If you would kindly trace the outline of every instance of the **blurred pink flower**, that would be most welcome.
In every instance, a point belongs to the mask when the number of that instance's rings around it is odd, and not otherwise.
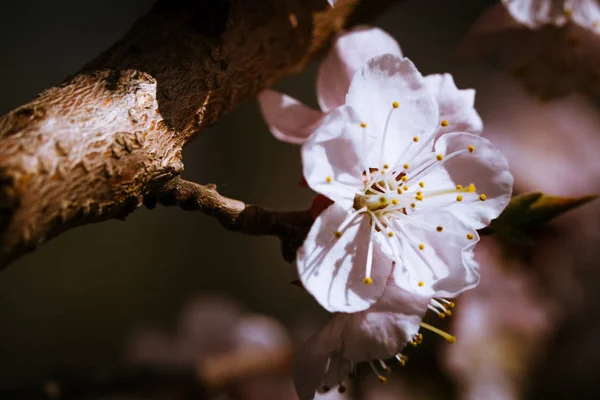
[[[502,0],[502,3],[516,21],[533,29],[550,24],[558,26],[562,26],[572,21],[576,24],[587,29],[600,33],[600,5],[597,0]]]
[[[506,8],[501,4],[492,7],[478,20],[467,37],[460,46],[460,52],[467,57],[489,59],[505,68],[516,78],[524,82],[528,90],[539,95],[544,99],[554,97],[563,96],[574,91],[596,94],[600,93],[600,30],[598,26],[599,7],[597,2],[584,0],[570,1],[515,0],[506,2]]]
[[[465,400],[509,400],[522,398],[521,392],[531,359],[544,348],[544,344],[550,333],[555,312],[555,304],[549,299],[540,294],[540,289],[533,273],[526,266],[515,261],[510,261],[505,258],[496,244],[491,239],[483,241],[478,257],[485,267],[480,286],[460,298],[460,312],[455,314],[454,327],[461,340],[447,350],[446,363],[450,372],[458,381],[461,390],[461,398]]]

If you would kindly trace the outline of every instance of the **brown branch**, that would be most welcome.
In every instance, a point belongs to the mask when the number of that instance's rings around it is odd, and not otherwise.
[[[283,76],[300,71],[350,19],[361,20],[385,9],[390,0],[355,0],[338,1],[333,9],[323,0],[162,0],[114,46],[57,87],[46,90],[35,99],[0,118],[0,267],[54,236],[72,227],[113,218],[123,218],[150,197],[157,197],[153,191],[182,172],[182,147],[204,127],[214,122],[240,102],[254,96],[262,89]]]
[[[215,185],[204,186],[176,177],[156,190],[156,198],[146,197],[146,205],[152,209],[156,201],[164,205],[179,205],[182,209],[194,211],[198,210],[217,219],[226,229],[252,235],[273,235],[281,239],[284,258],[289,261],[293,260],[297,249],[303,241],[313,221],[309,210],[298,212],[284,212],[271,210],[257,206],[246,204],[238,200],[230,199],[219,194]]]

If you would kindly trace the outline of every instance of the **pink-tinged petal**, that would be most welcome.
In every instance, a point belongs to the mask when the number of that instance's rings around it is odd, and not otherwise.
[[[422,149],[422,146],[429,144],[428,139],[434,135],[438,124],[438,111],[437,102],[429,91],[421,74],[410,60],[391,55],[384,55],[372,59],[353,78],[346,100],[347,104],[355,109],[366,126],[367,135],[376,140],[369,147],[368,165],[379,169],[384,164],[394,165],[399,162],[406,162],[398,159],[403,155],[409,157]],[[414,137],[418,137],[419,143],[413,141]]]
[[[374,359],[388,359],[399,353],[418,332],[422,318],[426,311],[430,298],[417,293],[411,293],[398,286],[391,279],[379,301],[369,309],[360,313],[350,314],[342,336],[344,345],[344,357],[356,362],[367,361]]]
[[[310,135],[322,119],[324,115],[320,112],[310,108],[291,97],[275,91],[267,89],[261,92],[258,97],[260,108],[272,134],[278,139],[285,142],[295,144],[302,144]]]
[[[596,0],[565,0],[565,9],[569,11],[572,21],[583,27],[599,33],[600,31],[600,3]]]
[[[331,312],[354,312],[366,309],[376,302],[383,292],[393,261],[383,253],[377,240],[373,238],[371,284],[364,283],[371,232],[370,218],[364,214],[356,215],[351,222],[347,221],[350,213],[335,202],[316,219],[303,245],[298,251],[296,262],[300,279],[306,290],[313,295],[324,308]],[[344,221],[350,222],[347,227],[340,228]],[[342,235],[335,235],[339,230]]]
[[[483,130],[483,122],[474,107],[475,93],[475,89],[467,89],[459,90],[455,84],[452,75],[448,74],[433,74],[425,77],[425,82],[427,87],[437,100],[439,111],[439,121],[438,136],[445,133],[454,132],[467,132],[480,135]]]
[[[515,20],[533,29],[543,25],[549,24],[562,25],[568,21],[565,5],[565,0],[502,0],[502,2]]]
[[[351,207],[356,193],[364,187],[362,174],[366,167],[361,153],[363,152],[362,146],[365,133],[354,111],[348,107],[340,107],[327,115],[315,132],[302,147],[303,174],[308,184],[313,190],[346,207]]]
[[[352,79],[355,73],[361,69],[371,58],[386,54],[391,54],[401,57],[402,53],[397,41],[384,31],[378,28],[367,27],[363,26],[338,34],[328,55],[320,65],[317,77],[317,94],[320,107],[325,112],[343,105]]]
[[[479,265],[473,258],[473,249],[479,240],[478,232],[449,212],[439,211],[435,213],[423,213],[414,217],[414,222],[403,225],[396,223],[397,230],[402,230],[406,243],[403,247],[402,263],[396,266],[394,273],[394,279],[398,285],[414,293],[419,293],[424,296],[439,297],[453,297],[476,286],[479,281]]]
[[[457,184],[465,188],[473,183],[476,191],[441,196],[425,197],[422,205],[450,196],[455,199],[460,195],[463,200],[451,202],[447,210],[462,220],[470,229],[479,229],[485,227],[502,212],[510,200],[512,194],[513,178],[510,172],[506,158],[487,139],[466,133],[451,133],[442,136],[436,143],[436,153],[444,155],[448,160],[441,164],[453,184],[448,188],[435,188],[441,190],[454,188]],[[449,157],[454,153],[459,151],[463,152],[455,157]],[[468,151],[469,146],[472,146],[473,152]]]
[[[314,335],[305,343],[297,354],[294,364],[293,373],[294,384],[299,398],[299,400],[309,400],[314,398],[316,390],[319,389],[327,373],[329,361],[333,353],[340,344],[341,335],[344,328],[347,314],[339,314],[334,316],[330,322],[320,331]]]

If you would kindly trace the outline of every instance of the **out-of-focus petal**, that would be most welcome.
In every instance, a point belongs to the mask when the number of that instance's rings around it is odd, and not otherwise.
[[[402,53],[397,41],[384,31],[379,28],[360,26],[349,31],[340,33],[336,38],[328,55],[320,65],[317,77],[317,94],[320,107],[325,112],[343,105],[353,76],[358,71],[372,58],[386,54],[391,54],[401,57]]]
[[[548,24],[562,25],[568,21],[565,5],[565,0],[502,0],[502,2],[513,17],[522,24],[534,29],[540,26]]]
[[[295,144],[302,144],[310,135],[313,131],[315,126],[320,122],[323,117],[323,113],[312,109],[301,103],[297,100],[287,95],[272,90],[266,89],[260,93],[258,97],[260,108],[272,134],[278,139],[285,142]]]

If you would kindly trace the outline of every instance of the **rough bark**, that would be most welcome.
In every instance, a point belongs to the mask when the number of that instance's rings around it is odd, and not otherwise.
[[[300,71],[350,18],[366,18],[375,10],[382,10],[391,0],[367,0],[359,7],[360,0],[338,1],[333,9],[323,0],[163,0],[133,26],[123,39],[60,85],[46,90],[31,102],[14,110],[0,118],[0,268],[52,237],[72,227],[113,218],[123,218],[148,198],[157,198],[164,184],[183,172],[182,147],[204,127],[214,122],[241,101],[250,98],[282,76]]]

